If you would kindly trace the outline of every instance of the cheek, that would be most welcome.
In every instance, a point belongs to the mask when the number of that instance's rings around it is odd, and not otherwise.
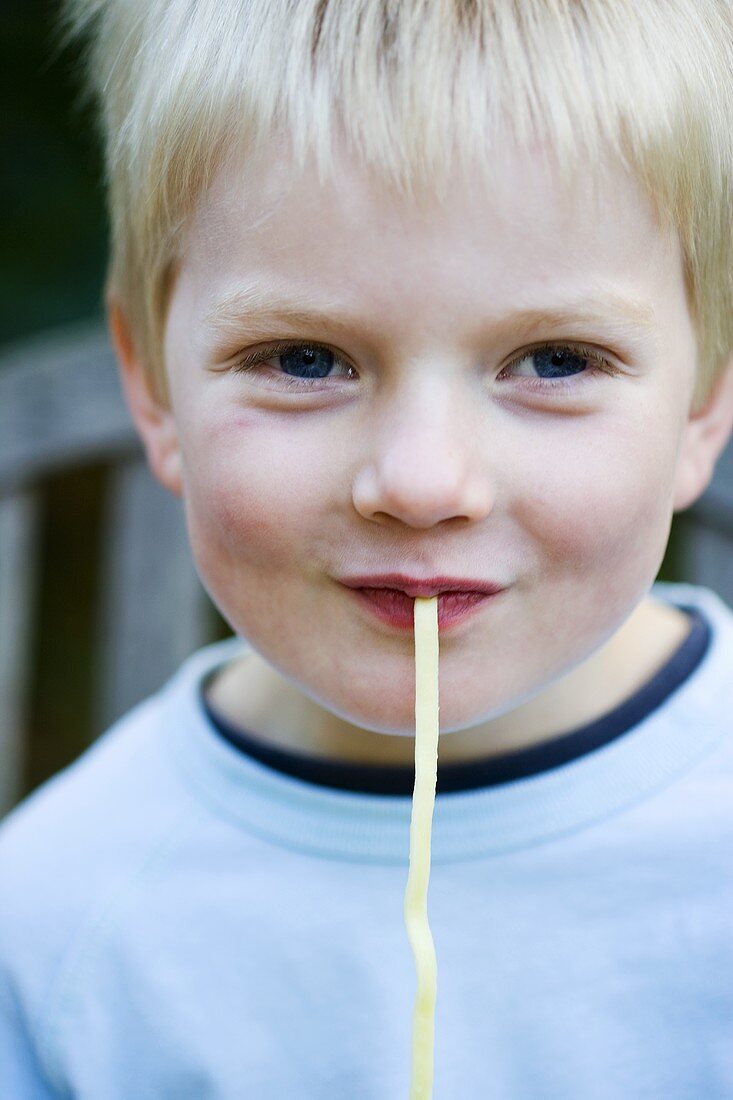
[[[533,535],[545,558],[556,567],[585,575],[599,568],[607,573],[626,572],[636,564],[644,572],[657,567],[663,555],[671,523],[675,449],[671,431],[666,435],[658,429],[651,436],[647,422],[640,416],[635,422],[630,416],[622,420],[570,425],[566,434],[542,450],[544,457],[529,476],[538,490],[524,496],[523,526]]]
[[[325,452],[314,444],[304,451],[298,431],[290,431],[290,425],[265,424],[262,416],[241,413],[234,419],[218,423],[215,430],[202,434],[190,456],[186,478],[186,511],[190,537],[196,560],[205,568],[215,565],[240,569],[247,566],[275,571],[292,566],[294,557],[301,560],[316,532],[328,487],[316,456]]]

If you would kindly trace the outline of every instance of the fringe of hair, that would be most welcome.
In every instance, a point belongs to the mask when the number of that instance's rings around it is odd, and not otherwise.
[[[336,138],[342,138],[400,194],[443,193],[451,166],[478,163],[490,175],[497,148],[509,137],[523,147],[547,146],[566,180],[580,172],[598,185],[609,152],[640,180],[660,214],[680,236],[689,305],[698,338],[697,404],[703,400],[733,350],[733,23],[731,0],[417,0],[113,0],[63,0],[62,39],[87,38],[86,88],[97,99],[104,148],[111,233],[108,285],[124,307],[159,398],[169,400],[161,346],[171,276],[188,217],[217,171],[236,151],[255,151],[275,133],[287,134],[299,165],[314,150],[321,179],[337,171]]]

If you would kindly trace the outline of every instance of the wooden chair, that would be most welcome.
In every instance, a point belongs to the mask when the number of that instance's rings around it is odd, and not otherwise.
[[[27,703],[33,690],[31,654],[39,576],[38,551],[43,480],[61,471],[93,463],[111,463],[112,475],[107,479],[97,635],[101,658],[93,708],[98,734],[138,700],[157,690],[187,655],[213,638],[214,615],[209,599],[195,572],[187,541],[181,502],[159,486],[149,472],[121,392],[114,357],[103,326],[95,323],[72,326],[8,348],[0,357],[0,815],[12,807],[24,793]]]
[[[43,480],[63,470],[87,464],[111,463],[112,475],[107,482],[99,590],[102,594],[96,632],[102,657],[94,702],[96,735],[137,702],[159,688],[187,655],[215,637],[216,615],[195,571],[186,537],[181,502],[162,489],[150,474],[121,393],[114,359],[104,328],[97,322],[68,327],[6,349],[0,356],[0,816],[23,796],[28,704],[33,692],[31,650],[39,581],[38,548]],[[733,606],[733,444],[720,460],[713,483],[696,507],[674,520],[680,552],[674,579],[709,585]]]

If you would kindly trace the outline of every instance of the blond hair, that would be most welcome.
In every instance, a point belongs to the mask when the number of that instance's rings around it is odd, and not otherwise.
[[[635,174],[680,239],[688,299],[699,345],[696,402],[702,401],[733,349],[733,11],[728,0],[179,0],[64,0],[64,29],[69,38],[88,33],[88,87],[99,99],[112,230],[108,283],[129,318],[138,350],[160,399],[168,401],[162,346],[170,277],[189,214],[232,149],[255,151],[278,130],[289,134],[297,163],[313,148],[322,178],[332,170],[336,135],[345,135],[365,162],[378,168],[387,184],[412,194],[427,188],[441,193],[450,164],[480,161],[489,173],[497,142],[507,133],[522,146],[547,144],[568,180],[578,171],[598,182],[609,151]]]

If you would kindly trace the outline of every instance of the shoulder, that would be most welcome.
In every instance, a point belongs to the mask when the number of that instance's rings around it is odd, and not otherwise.
[[[196,722],[197,688],[201,676],[237,649],[237,641],[205,647],[188,658],[160,691],[131,710],[99,737],[76,761],[38,788],[0,822],[0,1047],[9,1027],[8,1006],[23,1025],[50,1076],[57,1064],[61,1022],[68,1019],[69,1007],[91,979],[92,965],[114,933],[115,922],[124,922],[153,885],[173,883],[174,894],[182,874],[181,848],[185,848],[193,871],[192,890],[197,891],[199,847],[188,842],[214,826],[211,811],[186,780],[175,756],[178,740],[187,724]]]
[[[686,784],[681,785],[700,818],[701,827],[709,827],[718,836],[731,836],[733,827],[733,611],[719,595],[707,587],[689,584],[656,583],[653,590],[654,595],[681,608],[697,612],[706,626],[707,638],[701,655],[690,673],[662,708],[659,718],[664,721],[665,747],[683,732],[690,744],[689,763],[694,763]]]
[[[149,847],[153,838],[163,833],[188,805],[178,769],[172,765],[170,731],[189,721],[196,704],[196,684],[200,677],[232,648],[222,643],[202,648],[187,659],[160,690],[131,709],[100,736],[74,762],[37,788],[0,822],[0,891],[6,883],[46,894],[55,887],[71,895],[89,892],[90,884],[106,876]]]
[[[85,944],[107,911],[131,890],[152,855],[197,817],[197,806],[166,755],[162,737],[163,727],[180,716],[180,700],[173,706],[167,688],[139,704],[101,735],[76,761],[35,790],[0,822],[0,987],[10,989],[28,1020],[36,1020],[54,985],[81,954]]]
[[[153,777],[158,783],[161,769],[155,733],[160,720],[160,701],[155,696],[136,707],[106,731],[72,763],[32,792],[0,822],[0,882],[20,879],[27,885],[34,876],[42,873],[47,886],[68,876],[70,881],[79,880],[80,860],[86,871],[119,835],[120,809],[128,809],[145,796],[145,788]]]
[[[120,889],[157,847],[200,813],[200,804],[184,782],[172,755],[177,733],[191,719],[197,704],[197,685],[203,674],[240,649],[243,641],[235,638],[201,648],[189,657],[159,691],[130,710],[98,738],[77,760],[35,790],[0,822],[0,962],[11,953],[15,959],[38,954],[45,944],[60,951],[64,942],[79,934],[79,929],[112,890]]]

